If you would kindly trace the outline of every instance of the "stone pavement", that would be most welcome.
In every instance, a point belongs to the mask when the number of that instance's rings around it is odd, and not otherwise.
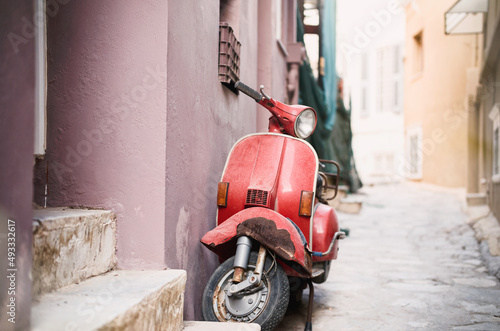
[[[339,259],[333,263],[328,281],[315,287],[315,300],[312,330],[500,330],[500,285],[497,278],[489,275],[480,255],[477,242],[474,238],[474,232],[466,222],[466,216],[462,211],[463,207],[456,195],[441,190],[425,188],[417,185],[400,184],[388,186],[379,186],[365,189],[363,209],[359,215],[338,214],[341,227],[350,228],[351,234],[340,244]],[[284,320],[276,330],[283,331],[303,330],[306,316],[308,294],[305,290],[302,305],[295,309],[289,309]]]

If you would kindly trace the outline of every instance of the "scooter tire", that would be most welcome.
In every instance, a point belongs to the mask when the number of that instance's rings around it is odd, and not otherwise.
[[[267,254],[262,279],[265,288],[252,295],[260,295],[260,299],[265,305],[260,304],[250,312],[248,317],[240,317],[230,316],[227,320],[228,312],[226,306],[219,301],[223,300],[225,302],[226,298],[223,289],[226,285],[228,279],[232,279],[234,256],[222,263],[214,272],[210,278],[205,288],[203,296],[202,307],[203,316],[206,321],[233,322],[256,323],[260,325],[262,331],[271,331],[281,322],[288,306],[290,292],[288,278],[282,267]],[[256,263],[258,254],[255,252],[251,252],[248,265],[248,270],[253,270]],[[219,288],[219,294],[214,294],[217,288]],[[218,311],[216,315],[216,308]]]

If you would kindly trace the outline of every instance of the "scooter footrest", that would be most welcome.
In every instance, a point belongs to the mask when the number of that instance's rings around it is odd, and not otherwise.
[[[312,278],[315,278],[320,276],[324,274],[324,269],[322,268],[313,268],[312,271]]]

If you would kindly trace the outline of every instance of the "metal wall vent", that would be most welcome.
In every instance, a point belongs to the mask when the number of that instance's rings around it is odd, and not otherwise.
[[[235,36],[233,30],[229,24],[224,22],[220,22],[219,29],[219,81],[224,84],[233,85],[239,80],[240,50],[241,45]]]

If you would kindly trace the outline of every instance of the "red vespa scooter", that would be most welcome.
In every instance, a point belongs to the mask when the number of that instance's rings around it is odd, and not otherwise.
[[[203,315],[206,321],[259,323],[262,330],[271,330],[280,323],[286,311],[290,299],[299,298],[307,283],[310,289],[308,319],[306,323],[306,330],[311,330],[313,291],[312,281],[319,283],[326,281],[332,259],[337,259],[338,241],[346,236],[339,230],[338,221],[333,208],[320,202],[335,196],[337,192],[339,168],[336,162],[319,160],[313,147],[304,140],[312,134],[316,125],[316,113],[312,108],[304,106],[289,106],[275,100],[266,95],[261,85],[260,93],[239,82],[234,86],[272,113],[269,122],[269,133],[252,134],[242,138],[234,145],[228,157],[218,189],[217,198],[218,207],[216,228],[206,233],[201,242],[218,255],[222,263],[211,276],[205,288],[202,305]],[[319,166],[325,167],[324,161],[336,167],[337,174],[319,172]]]

